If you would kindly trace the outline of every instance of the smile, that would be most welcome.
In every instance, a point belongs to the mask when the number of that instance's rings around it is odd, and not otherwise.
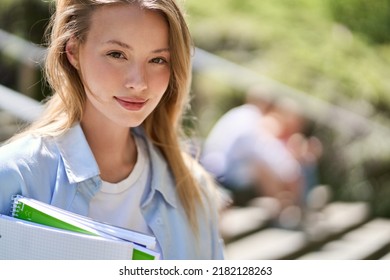
[[[118,97],[114,97],[117,102],[125,109],[129,111],[138,111],[142,109],[145,105],[147,102],[147,100],[141,99],[132,98]]]

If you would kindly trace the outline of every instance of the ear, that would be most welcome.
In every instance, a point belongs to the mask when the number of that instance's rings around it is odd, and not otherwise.
[[[67,41],[65,48],[67,58],[71,65],[73,65],[74,68],[78,69],[79,65],[79,43],[77,39],[73,36]]]

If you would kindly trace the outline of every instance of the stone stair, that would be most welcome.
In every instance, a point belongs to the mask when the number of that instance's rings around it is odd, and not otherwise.
[[[368,205],[363,202],[345,202],[333,201],[314,213],[306,213],[310,222],[306,223],[301,230],[290,230],[273,226],[272,219],[272,210],[257,206],[251,206],[240,208],[232,208],[225,211],[222,216],[220,225],[221,233],[226,245],[226,258],[241,260],[281,260],[302,259],[306,260],[335,259],[362,259],[390,259],[390,219],[376,218],[371,217]]]

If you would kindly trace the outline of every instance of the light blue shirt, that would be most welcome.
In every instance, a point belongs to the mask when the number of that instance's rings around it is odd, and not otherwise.
[[[0,214],[9,214],[11,210],[11,199],[13,195],[18,194],[36,199],[75,213],[88,216],[90,200],[100,188],[102,183],[99,174],[99,169],[79,123],[62,135],[57,137],[38,137],[26,136],[0,148]],[[201,185],[204,205],[197,210],[198,215],[199,231],[197,235],[193,232],[176,192],[174,180],[165,160],[158,150],[145,136],[141,128],[137,128],[132,131],[144,140],[147,146],[151,164],[151,171],[148,178],[147,191],[141,204],[141,210],[146,222],[156,237],[163,259],[223,259],[223,242],[219,235],[216,202],[212,201],[213,193],[205,178],[194,172]]]

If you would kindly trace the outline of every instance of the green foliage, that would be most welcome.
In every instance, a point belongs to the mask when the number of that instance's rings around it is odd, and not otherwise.
[[[330,9],[336,20],[346,25],[352,30],[362,34],[374,42],[379,43],[386,43],[390,42],[390,0],[377,0],[373,1],[359,0],[345,0],[341,1],[337,0],[328,0]]]
[[[388,78],[390,58],[390,44],[375,45],[371,43],[345,25],[335,21],[329,7],[333,5],[345,6],[352,1],[322,0],[285,0],[265,1],[247,0],[243,1],[231,0],[217,1],[195,0],[186,0],[186,4],[190,26],[196,45],[257,72],[322,99],[337,103],[355,99],[364,99],[375,107],[385,118],[376,115],[379,121],[385,120],[384,125],[388,125],[386,118],[390,109],[390,83]],[[384,0],[367,2],[378,8]],[[208,91],[213,91],[212,84]]]
[[[42,45],[44,40],[44,34],[50,15],[49,1],[35,0],[2,0],[0,3],[0,29],[4,30],[8,32],[23,38],[38,45]],[[42,100],[50,91],[43,82],[41,69],[32,69],[34,76],[31,74],[27,85],[25,85],[26,75],[23,74],[26,68],[21,62],[0,56],[0,83],[15,90],[20,91],[38,100]]]
[[[186,5],[189,16],[190,27],[193,34],[196,45],[281,82],[324,99],[336,102],[345,98],[359,99],[364,98],[384,112],[390,111],[390,84],[387,80],[390,56],[390,45],[377,46],[371,44],[352,31],[346,26],[334,21],[329,9],[330,1],[316,0],[298,0],[292,1],[286,0],[264,1],[247,0],[243,1],[226,0],[222,1],[186,0]],[[338,3],[345,2],[334,0]]]
[[[38,44],[42,44],[43,34],[50,16],[49,5],[48,1],[28,0],[3,0],[0,4],[0,28]]]

